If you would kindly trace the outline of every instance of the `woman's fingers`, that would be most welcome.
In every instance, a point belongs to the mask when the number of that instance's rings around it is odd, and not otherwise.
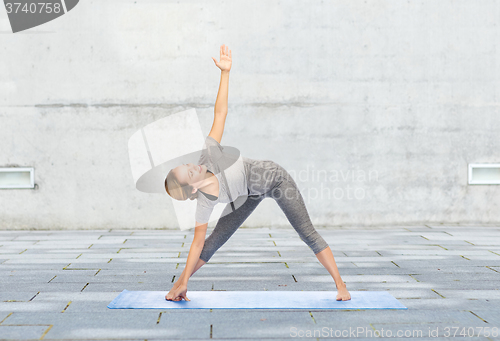
[[[230,52],[229,47],[224,44],[222,46],[221,44],[220,51],[220,55],[223,56],[231,56],[231,50]]]

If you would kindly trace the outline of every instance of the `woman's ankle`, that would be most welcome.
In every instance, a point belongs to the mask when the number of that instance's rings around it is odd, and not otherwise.
[[[341,282],[343,283],[336,284],[336,288],[339,289],[346,289],[346,285],[345,282]]]

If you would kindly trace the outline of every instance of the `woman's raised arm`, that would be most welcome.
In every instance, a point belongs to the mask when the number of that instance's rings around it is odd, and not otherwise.
[[[232,57],[231,50],[223,44],[220,49],[220,59],[219,63],[215,58],[212,57],[217,67],[221,68],[221,78],[218,92],[214,109],[214,122],[209,135],[210,136],[220,143],[223,134],[226,117],[228,110],[228,94],[229,74],[232,63]]]

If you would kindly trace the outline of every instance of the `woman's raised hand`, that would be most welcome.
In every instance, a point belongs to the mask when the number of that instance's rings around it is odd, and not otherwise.
[[[218,63],[216,59],[212,57],[215,63],[215,65],[221,69],[221,71],[230,71],[232,62],[231,50],[226,46],[225,45],[221,45],[220,50],[220,60]]]

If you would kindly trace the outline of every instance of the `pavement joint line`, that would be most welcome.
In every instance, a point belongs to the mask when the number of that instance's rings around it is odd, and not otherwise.
[[[466,242],[472,245],[476,245],[466,240],[463,240]]]
[[[82,293],[83,291],[89,284],[88,282],[81,290]]]
[[[1,322],[0,320],[0,325],[9,317],[14,313],[13,312],[9,313]]]
[[[398,265],[393,261],[390,262],[392,263],[398,267],[399,268],[401,267]]]
[[[210,339],[212,339],[213,335],[213,324],[211,324],[210,327]]]
[[[448,249],[440,245],[436,244],[435,245],[440,247],[446,250],[448,250]]]
[[[182,247],[184,247],[185,242],[183,242],[181,246]]]
[[[176,266],[175,270],[176,269],[178,269],[178,268],[180,264],[181,263],[177,263]]]
[[[124,245],[126,243],[128,239],[125,239],[123,243]]]
[[[472,311],[469,310],[469,312],[483,321],[483,322],[488,323],[490,322],[488,322],[484,319],[482,318]]]
[[[488,251],[500,256],[500,254],[497,253],[490,250],[488,250]]]
[[[377,253],[381,256],[384,256],[378,251],[374,251]]]
[[[409,274],[410,277],[418,282],[420,282],[420,281],[412,276],[412,274]]]
[[[81,256],[82,256],[83,253],[82,253],[75,258],[77,259]]]
[[[133,235],[135,231],[131,232],[130,236],[132,236]]]
[[[91,244],[88,248],[89,249],[95,244]]]
[[[444,296],[438,293],[435,289],[431,289],[431,290],[443,298],[446,298]]]
[[[425,238],[423,239],[429,240],[429,239],[421,235],[419,236],[423,238]]]
[[[68,268],[70,269],[65,269],[63,270],[72,271],[77,271],[92,270],[99,270],[96,268]]]
[[[56,274],[52,279],[47,282],[49,283],[58,276]]]
[[[48,329],[43,333],[39,340],[43,340],[43,339],[53,326],[54,325],[49,325]]]
[[[21,252],[18,254],[21,254],[28,250],[29,249],[26,249]]]
[[[72,264],[70,263],[64,267],[63,266],[63,270],[65,270]]]
[[[284,262],[284,263],[287,269],[288,268],[290,267],[288,265],[287,262]]]
[[[281,257],[281,255],[279,251],[275,251],[278,253],[279,257]]]
[[[350,262],[357,267],[360,267],[358,265],[353,262]],[[395,264],[395,263],[394,262],[394,264]]]
[[[429,228],[432,229],[432,227],[427,224],[424,225],[424,226]]]
[[[98,240],[104,235],[100,235],[97,240]]]
[[[32,301],[40,292],[38,292],[28,301]]]
[[[273,239],[273,242],[276,247],[277,245]]]
[[[500,273],[500,271],[494,269],[488,266],[485,267],[487,268],[498,273]]]
[[[442,231],[442,232],[447,234],[451,236],[453,236],[453,235],[445,231]]]
[[[162,316],[162,312],[160,312],[156,323],[157,324],[161,323],[160,322],[161,316]]]
[[[459,255],[462,257],[468,260],[470,260],[470,259],[462,255]]]
[[[112,232],[112,229],[109,229],[108,233]]]
[[[292,276],[295,282],[298,282],[293,274],[292,275]]]
[[[106,263],[110,263],[111,262],[113,258],[109,258],[111,259]]]
[[[178,257],[179,258],[181,258],[181,252],[179,252]]]
[[[100,269],[93,275],[95,276],[102,270]]]
[[[175,274],[172,279],[171,283],[173,283],[175,278]]]
[[[314,323],[315,325],[316,323],[316,321],[311,311],[309,311],[309,313]]]
[[[116,252],[118,253],[123,249],[125,248],[121,248]]]
[[[63,313],[64,313],[69,306],[72,302],[73,301],[69,301],[65,308],[60,312]]]

